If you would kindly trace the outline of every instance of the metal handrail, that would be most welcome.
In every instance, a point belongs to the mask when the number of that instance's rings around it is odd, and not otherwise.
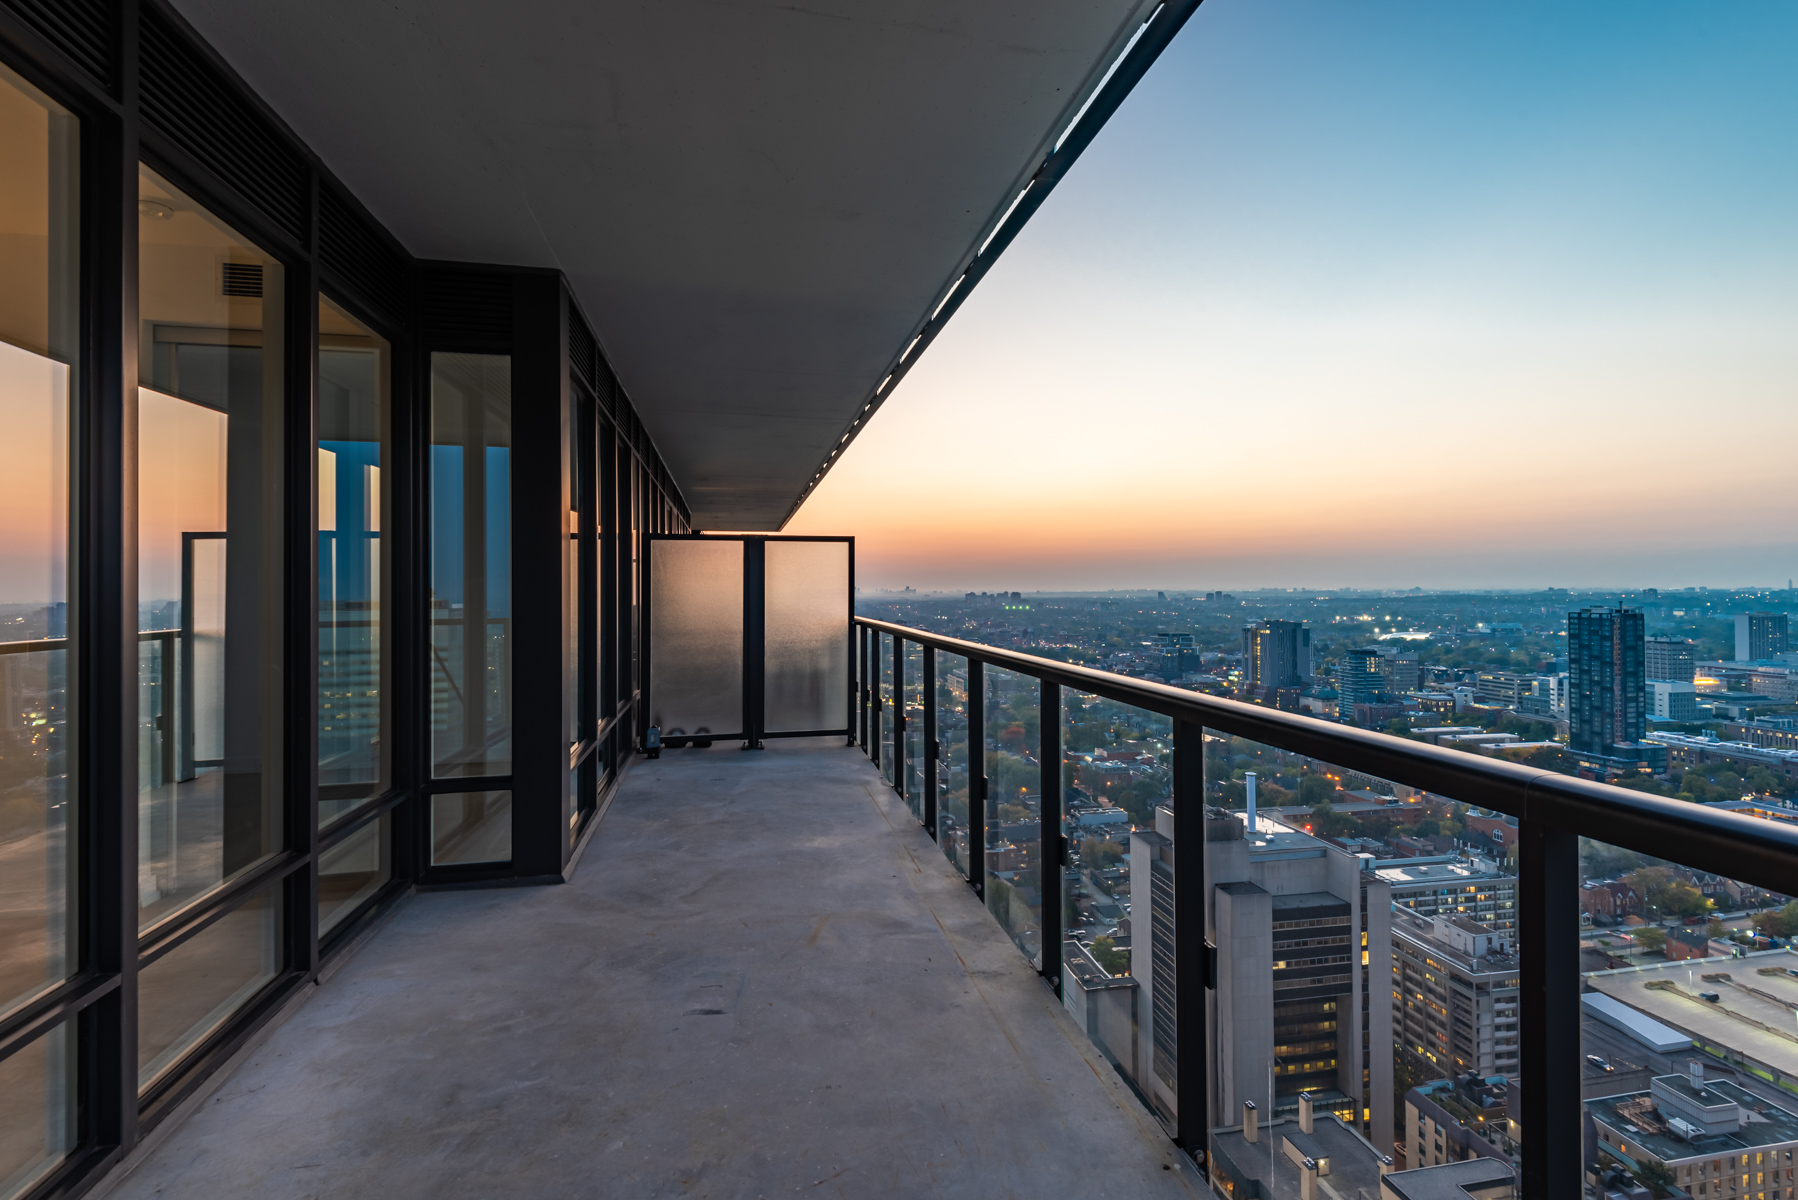
[[[1774,822],[1409,740],[1405,738],[1137,679],[858,616],[858,625],[1018,673],[1292,752],[1485,808],[1787,894],[1798,886],[1798,825]]]

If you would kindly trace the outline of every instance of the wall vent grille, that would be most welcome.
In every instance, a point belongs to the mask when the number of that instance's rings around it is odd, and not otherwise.
[[[505,352],[512,344],[512,283],[510,275],[492,273],[428,271],[419,278],[420,322],[424,338],[434,348]]]
[[[227,263],[222,264],[222,295],[229,296],[260,298],[263,294],[263,267],[259,264]]]
[[[112,62],[112,26],[110,6],[105,0],[0,0],[0,4],[105,88],[113,82]]]
[[[320,188],[319,235],[319,256],[322,264],[347,285],[357,290],[364,300],[397,322],[406,317],[406,295],[407,263],[365,219],[331,187]]]
[[[568,323],[568,350],[571,367],[578,377],[592,387],[597,387],[597,345],[594,337],[574,308],[570,304]]]
[[[251,107],[244,96],[155,8],[147,5],[142,9],[140,99],[142,114],[148,124],[256,206],[280,229],[304,246],[307,237],[309,172],[306,163],[277,131]]]

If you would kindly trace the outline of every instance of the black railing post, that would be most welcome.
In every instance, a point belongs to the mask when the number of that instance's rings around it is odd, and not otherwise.
[[[1210,1076],[1208,1060],[1209,947],[1205,926],[1205,853],[1203,727],[1191,721],[1175,721],[1172,787],[1174,813],[1174,881],[1176,1084],[1176,1141],[1204,1165],[1209,1117]]]
[[[923,823],[933,840],[938,838],[938,768],[936,681],[936,649],[925,645],[922,649],[922,677],[920,683],[923,700],[923,794],[921,809]]]
[[[869,750],[868,725],[870,705],[870,690],[869,669],[874,657],[869,650],[869,641],[874,632],[865,626],[857,626],[856,651],[858,658],[858,717],[861,747],[865,753]]]
[[[869,721],[869,747],[871,760],[878,771],[884,769],[882,758],[882,731],[881,726],[884,710],[885,699],[880,690],[880,651],[882,632],[870,629],[869,659],[870,663],[870,677],[869,682],[871,699]]]
[[[1521,959],[1520,1017],[1522,1113],[1522,1195],[1543,1200],[1578,1200],[1583,1194],[1583,1142],[1579,1055],[1579,932],[1576,902],[1578,883],[1578,836],[1527,818],[1520,820],[1519,950]]]
[[[984,898],[987,792],[985,737],[985,704],[984,663],[969,656],[967,682],[968,766],[968,841],[967,858],[968,880],[978,896]]]
[[[893,741],[892,748],[892,785],[901,796],[905,796],[905,718],[903,662],[905,639],[896,635],[892,637],[891,688]]]
[[[1061,689],[1058,683],[1039,680],[1040,862],[1039,882],[1041,890],[1041,969],[1044,977],[1060,997],[1062,993],[1062,962],[1064,873],[1067,857],[1064,847],[1061,786]]]

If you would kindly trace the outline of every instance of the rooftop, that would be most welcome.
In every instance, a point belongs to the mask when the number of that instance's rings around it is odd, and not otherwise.
[[[1379,866],[1375,872],[1378,877],[1389,882],[1396,890],[1402,887],[1424,885],[1444,885],[1470,881],[1510,878],[1509,874],[1494,863],[1483,859],[1430,860],[1410,859],[1390,861]]]
[[[1384,1193],[1400,1200],[1483,1200],[1489,1197],[1511,1196],[1515,1181],[1511,1168],[1505,1163],[1490,1159],[1477,1158],[1468,1161],[1449,1163],[1391,1173],[1382,1182]]]
[[[1662,1023],[1709,1044],[1721,1046],[1788,1074],[1798,1074],[1798,1044],[1788,1031],[1793,1029],[1792,1005],[1798,1005],[1798,978],[1788,973],[1798,969],[1798,952],[1781,949],[1747,954],[1740,958],[1703,958],[1589,973],[1584,979],[1594,989],[1612,997]],[[1702,992],[1719,996],[1715,1002],[1702,999]]]
[[[1722,1155],[1769,1145],[1798,1141],[1798,1116],[1726,1080],[1706,1080],[1706,1097],[1735,1102],[1744,1117],[1739,1132],[1701,1136],[1689,1140],[1673,1134],[1651,1091],[1640,1091],[1585,1101],[1593,1118],[1623,1137],[1625,1154],[1633,1147],[1640,1147],[1663,1162]],[[1690,1091],[1683,1076],[1662,1076],[1656,1082],[1672,1081]]]
[[[1299,1166],[1282,1151],[1281,1136],[1300,1133],[1296,1116],[1260,1124],[1256,1143],[1247,1142],[1240,1126],[1213,1133],[1212,1143],[1219,1166],[1243,1180],[1258,1181],[1261,1195],[1299,1196]],[[1310,1140],[1328,1156],[1330,1173],[1321,1179],[1340,1195],[1353,1198],[1361,1188],[1367,1196],[1380,1194],[1379,1156],[1370,1143],[1332,1116],[1320,1115],[1314,1119]]]

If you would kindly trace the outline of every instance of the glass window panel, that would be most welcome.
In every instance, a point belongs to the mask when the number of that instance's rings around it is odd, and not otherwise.
[[[431,533],[430,607],[431,623],[432,756],[434,777],[504,775],[512,770],[512,706],[510,504],[511,385],[509,356],[432,353],[430,485]]]
[[[985,894],[988,909],[1026,957],[1041,965],[1041,847],[1040,686],[1034,678],[989,666],[984,672],[986,690],[984,735],[986,775],[990,782],[986,817]]]
[[[62,1161],[77,1142],[77,1116],[76,1039],[72,1026],[65,1021],[0,1062],[0,1200],[9,1200],[26,1192]]]
[[[392,878],[390,842],[391,813],[384,813],[319,857],[318,907],[320,936],[352,916]]]
[[[502,862],[510,860],[512,852],[512,794],[510,789],[439,794],[432,797],[432,864],[439,865]]]
[[[924,720],[922,682],[923,670],[923,648],[916,642],[904,641],[901,665],[903,673],[902,689],[904,744],[903,783],[902,792],[915,817],[922,821],[924,808]]]
[[[651,543],[653,581],[651,635],[655,640],[651,659],[650,724],[660,727],[663,738],[738,734],[743,731],[743,542],[732,539],[716,540],[660,540]]]
[[[1153,968],[1165,979],[1173,961],[1172,925],[1160,918],[1171,915],[1171,863],[1154,837],[1158,809],[1172,804],[1171,721],[1158,713],[1069,690],[1063,693],[1062,831],[1070,849],[1070,864],[1063,883],[1063,1003],[1096,1047],[1128,1078],[1138,1079],[1143,1023],[1160,1019],[1163,1042],[1171,1045],[1171,1006],[1165,993],[1152,1013],[1137,1006],[1144,997],[1132,961],[1139,952],[1154,956]],[[1132,873],[1136,866],[1147,872],[1144,880]]]
[[[223,1025],[279,973],[283,965],[280,942],[282,884],[277,881],[143,969],[138,973],[138,1074],[140,1091],[149,1088],[188,1052]]]
[[[392,526],[387,464],[390,433],[390,349],[387,342],[325,298],[320,301],[318,364],[318,638],[319,642],[318,819],[322,825],[380,794],[388,786],[390,733],[388,645],[389,608],[384,604],[386,583],[391,577],[389,550],[382,532]]]
[[[144,926],[184,906],[277,849],[282,770],[283,528],[283,273],[281,265],[167,181],[139,167],[140,388],[138,392],[139,652],[139,904]]]
[[[878,660],[876,665],[879,707],[879,768],[887,782],[896,784],[899,777],[896,773],[895,732],[895,702],[893,672],[893,637],[886,633],[876,633]]]
[[[765,728],[771,732],[845,729],[848,725],[847,678],[849,651],[849,547],[847,542],[770,541],[765,544]]]
[[[72,365],[77,353],[77,124],[74,118],[0,67],[0,432],[0,681],[0,1015],[76,970],[77,837],[72,770],[69,589]],[[0,1178],[15,1167],[0,1151]]]
[[[966,658],[938,651],[936,667],[937,732],[940,749],[937,778],[938,790],[938,844],[964,877],[968,874],[970,744],[966,705],[967,699],[968,667]]]
[[[1520,1061],[1515,868],[1503,857],[1466,849],[1506,821],[1442,796],[1219,732],[1205,732],[1207,932],[1218,950],[1211,1035],[1213,1167],[1240,1186],[1253,1179],[1276,1194],[1299,1194],[1298,1166],[1278,1152],[1311,1110],[1312,1141],[1329,1154],[1330,1182],[1340,1192],[1378,1188],[1383,1156],[1394,1170],[1420,1170],[1461,1158],[1487,1157],[1501,1173],[1519,1163],[1513,1121]],[[1139,1081],[1157,1099],[1173,1081],[1159,1072],[1160,1030],[1154,1001],[1145,1006]],[[1155,974],[1144,986],[1152,991],[1163,977],[1160,963],[1135,953],[1132,964]],[[1156,810],[1157,834],[1171,839],[1173,818],[1166,808]],[[1255,1104],[1256,1140],[1246,1137],[1247,1102]]]

